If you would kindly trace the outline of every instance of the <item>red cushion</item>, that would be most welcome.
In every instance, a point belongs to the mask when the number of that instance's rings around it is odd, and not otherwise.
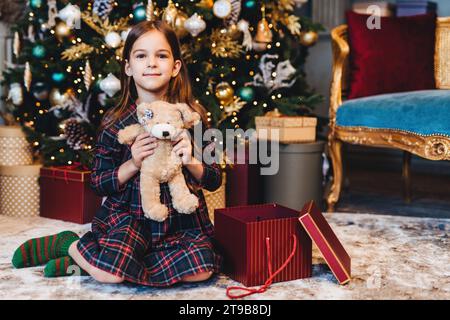
[[[435,89],[434,66],[436,14],[430,14],[408,17],[381,17],[381,29],[375,29],[371,30],[367,27],[366,23],[369,16],[348,11],[347,16],[349,31],[351,77],[349,99],[374,95],[378,94],[431,89]]]

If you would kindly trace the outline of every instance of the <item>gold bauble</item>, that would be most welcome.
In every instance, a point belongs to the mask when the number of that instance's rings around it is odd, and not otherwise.
[[[175,19],[175,22],[174,29],[176,33],[179,38],[182,38],[188,35],[190,33],[185,29],[184,24],[185,22],[188,18],[186,14],[184,12],[180,11],[179,11]]]
[[[302,32],[300,35],[300,43],[305,46],[311,46],[315,44],[317,42],[318,38],[319,37],[317,32],[313,31],[310,31],[306,32]]]
[[[84,82],[86,90],[90,90],[89,89],[92,83],[92,70],[88,59],[85,64],[85,67],[84,72],[85,70],[84,78]]]
[[[64,21],[59,21],[55,28],[55,33],[58,38],[61,38],[69,36],[71,34],[71,30]]]
[[[234,90],[230,84],[226,82],[221,82],[216,86],[215,93],[216,96],[219,100],[222,105],[227,105],[233,101],[234,95]]]
[[[264,18],[258,22],[257,28],[257,32],[254,39],[257,42],[264,43],[268,43],[272,42],[272,36],[273,38],[272,32],[269,27],[269,25],[266,19]]]
[[[162,16],[162,20],[168,24],[173,27],[175,27],[176,18],[178,14],[178,10],[172,1],[173,0],[169,0],[168,5],[165,9],[163,14]]]
[[[146,20],[149,21],[154,21],[155,19],[154,8],[153,1],[152,0],[148,0],[148,3],[146,9]]]
[[[257,32],[255,36],[254,41],[260,43],[268,43],[272,42],[272,36],[273,38],[272,32],[270,29],[268,22],[266,19],[265,10],[265,6],[261,6],[262,19],[258,22],[257,27]]]

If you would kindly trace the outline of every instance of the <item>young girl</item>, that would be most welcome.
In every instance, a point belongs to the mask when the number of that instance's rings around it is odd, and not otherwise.
[[[205,109],[193,100],[186,66],[181,57],[180,46],[174,31],[161,21],[150,22],[145,21],[138,24],[131,29],[124,45],[121,82],[122,94],[119,104],[105,115],[97,142],[94,166],[90,183],[98,195],[108,196],[92,221],[92,230],[79,239],[75,233],[66,231],[50,236],[28,240],[18,248],[13,257],[13,265],[18,268],[47,263],[44,273],[48,277],[68,275],[67,266],[77,265],[86,273],[103,283],[119,283],[126,281],[149,286],[168,286],[181,281],[204,281],[220,268],[221,257],[215,253],[212,243],[213,227],[209,219],[201,187],[214,192],[221,184],[221,170],[217,164],[208,165],[191,156],[183,156],[183,172],[188,183],[199,198],[199,207],[194,214],[180,214],[173,208],[167,183],[160,184],[161,200],[169,209],[169,217],[161,223],[145,218],[141,205],[139,172],[143,159],[153,153],[159,143],[147,133],[139,135],[131,147],[117,143],[117,131],[137,121],[136,104],[163,99],[171,103],[184,102],[201,115],[203,122],[207,126]],[[174,152],[178,155],[192,155],[192,145],[189,134],[184,132],[174,144]]]

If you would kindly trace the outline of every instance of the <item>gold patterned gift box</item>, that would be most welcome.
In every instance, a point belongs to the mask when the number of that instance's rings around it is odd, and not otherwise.
[[[225,208],[226,206],[226,175],[224,172],[222,175],[222,183],[220,187],[216,190],[212,192],[211,192],[207,190],[203,190],[208,211],[208,214],[211,221],[214,225],[214,213],[215,209]]]
[[[33,163],[32,149],[26,138],[26,137],[20,126],[0,126],[0,166],[8,166],[25,165],[29,165]]]
[[[39,176],[41,165],[36,163],[35,165],[15,166],[0,166],[0,213],[9,216],[25,217],[38,216],[40,211],[40,197]]]
[[[298,143],[316,141],[316,134],[317,118],[313,117],[285,116],[276,111],[271,113],[267,113],[265,116],[255,117],[256,130],[258,138],[263,139],[267,138],[269,140],[275,139],[282,143]],[[278,130],[278,140],[276,137],[273,130]]]

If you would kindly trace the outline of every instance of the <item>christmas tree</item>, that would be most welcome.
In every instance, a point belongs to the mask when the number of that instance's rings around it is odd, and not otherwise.
[[[143,20],[163,19],[174,28],[180,39],[184,61],[187,63],[195,96],[207,110],[211,126],[224,130],[228,128],[249,128],[254,126],[254,117],[275,109],[286,115],[307,115],[320,98],[308,89],[303,68],[309,47],[315,43],[321,26],[295,14],[296,9],[305,4],[307,0],[256,1],[252,0],[164,0],[152,1],[74,0],[28,0],[24,17],[14,27],[14,61],[3,74],[4,82],[9,88],[7,102],[11,108],[14,120],[22,125],[41,160],[46,165],[72,164],[77,161],[89,167],[97,128],[104,113],[116,103],[120,89],[119,79],[122,47],[131,26]]]

